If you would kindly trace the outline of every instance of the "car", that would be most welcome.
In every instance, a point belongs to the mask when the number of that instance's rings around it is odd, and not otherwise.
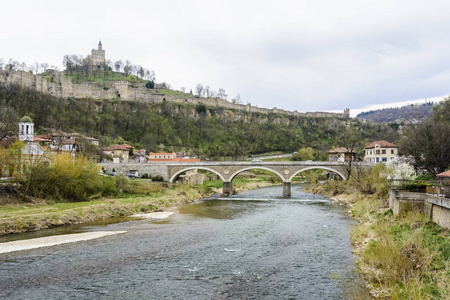
[[[127,177],[132,178],[141,178],[137,175],[135,174],[127,174]]]
[[[117,173],[116,172],[112,172],[108,175],[113,177],[117,175]]]

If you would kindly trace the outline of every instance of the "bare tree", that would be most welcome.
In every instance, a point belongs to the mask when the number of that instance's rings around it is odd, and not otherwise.
[[[41,67],[45,73],[46,70],[47,72],[47,70],[49,66],[49,64],[45,62],[43,63],[41,63]]]
[[[38,74],[39,72],[40,66],[41,65],[37,62],[34,63],[34,68],[35,74]]]
[[[219,98],[226,100],[228,96],[225,90],[226,89],[220,88],[219,89],[217,94]]]
[[[21,62],[23,63],[20,63],[20,69],[23,71],[25,71],[27,67],[27,64],[25,62]]]
[[[120,60],[119,60],[114,63],[114,67],[116,72],[120,72],[121,71],[123,66],[123,62]]]
[[[105,61],[104,68],[104,78],[106,78],[108,76],[109,72],[112,68],[112,61],[110,59],[106,59]]]
[[[237,94],[236,98],[235,96],[236,102],[238,104],[242,104],[242,100],[240,94]]]
[[[4,64],[4,59],[2,58],[0,58],[0,69],[2,69]]]
[[[125,65],[123,69],[125,76],[127,76],[131,74],[133,70],[133,66],[131,61],[130,60],[126,60]]]
[[[0,141],[4,139],[9,136],[17,134],[17,119],[18,119],[16,114],[15,111],[10,108],[5,107],[0,109]]]
[[[141,81],[144,77],[145,73],[145,69],[140,65],[138,67],[138,72],[139,76],[141,79]]]
[[[14,60],[10,58],[8,62],[8,64],[6,64],[5,69],[8,71],[12,72],[17,70],[19,66],[19,62],[18,61],[14,61]]]
[[[200,97],[203,95],[204,89],[203,85],[200,82],[198,85],[197,83],[196,90],[196,94],[199,98]]]
[[[352,165],[356,158],[355,156],[356,150],[362,142],[362,138],[361,133],[356,127],[348,126],[343,131],[339,139],[338,139],[346,150],[346,152],[344,155],[344,159],[343,164],[347,173],[347,180],[349,180],[352,173]]]
[[[205,86],[204,91],[205,97],[208,98],[210,97],[210,86]]]

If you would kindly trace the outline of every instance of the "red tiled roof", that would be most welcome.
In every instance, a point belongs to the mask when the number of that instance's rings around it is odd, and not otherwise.
[[[343,147],[339,147],[331,150],[329,150],[329,153],[347,153],[350,151],[346,149],[348,148]],[[353,150],[352,153],[355,153]]]
[[[176,152],[168,153],[156,153],[150,152],[150,155],[156,155],[160,156],[158,155],[164,156],[168,156],[176,154],[174,153]]]
[[[130,149],[126,147],[123,146],[125,145],[121,145],[115,144],[114,145],[110,145],[108,148],[112,150],[120,150],[127,151]]]
[[[146,161],[150,163],[153,162],[177,162],[181,163],[196,162],[200,162],[200,159],[196,159],[178,158],[168,158],[166,159],[148,159],[148,161]]]
[[[180,158],[168,158],[164,159],[148,159],[148,162],[179,162],[180,160]]]
[[[388,142],[384,140],[380,140],[382,141],[375,141],[370,144],[364,148],[366,149],[375,148],[375,145],[379,144],[381,148],[397,148],[398,146],[394,144]]]
[[[448,171],[444,172],[436,175],[439,177],[450,177],[450,171]]]
[[[32,139],[35,141],[41,141],[50,142],[53,141],[45,136],[36,136]]]
[[[181,157],[180,162],[200,162],[200,159],[194,159],[182,158]]]
[[[121,146],[127,149],[127,150],[131,148],[136,148],[132,146],[125,143],[126,144],[122,144]]]

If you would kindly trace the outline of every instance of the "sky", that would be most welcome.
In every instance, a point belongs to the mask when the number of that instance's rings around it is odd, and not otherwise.
[[[58,0],[15,0],[2,3],[2,25],[0,29],[0,58],[8,62],[9,58],[29,64],[46,62],[62,69],[63,56],[67,54],[88,55],[101,39],[107,58],[113,61],[128,59],[156,72],[156,82],[167,82],[175,89],[195,90],[195,86],[200,83],[216,91],[220,88],[226,89],[229,101],[239,95],[243,103],[268,108],[274,107],[302,112],[321,111],[340,111],[350,107],[352,114],[370,106],[388,107],[393,103],[409,103],[413,100],[441,97],[450,94],[450,16],[450,1],[430,0],[425,1],[413,0],[295,0],[258,1],[242,0],[215,1],[211,0],[167,0],[163,1],[143,0],[124,1],[80,0],[70,2]]]

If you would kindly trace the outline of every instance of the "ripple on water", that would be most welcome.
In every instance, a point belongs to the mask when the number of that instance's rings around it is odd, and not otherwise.
[[[264,195],[281,193],[281,186],[240,194],[238,199],[226,200],[207,200],[180,207],[180,212],[163,223],[155,224],[145,220],[113,225],[114,230],[127,229],[127,234],[74,244],[57,246],[50,251],[42,249],[23,253],[0,256],[0,298],[15,299],[59,299],[72,298],[95,299],[291,299],[340,299],[336,273],[345,277],[348,269],[352,269],[354,264],[350,242],[350,226],[352,222],[339,207],[332,205],[329,200],[293,190],[293,199],[266,199]]]

